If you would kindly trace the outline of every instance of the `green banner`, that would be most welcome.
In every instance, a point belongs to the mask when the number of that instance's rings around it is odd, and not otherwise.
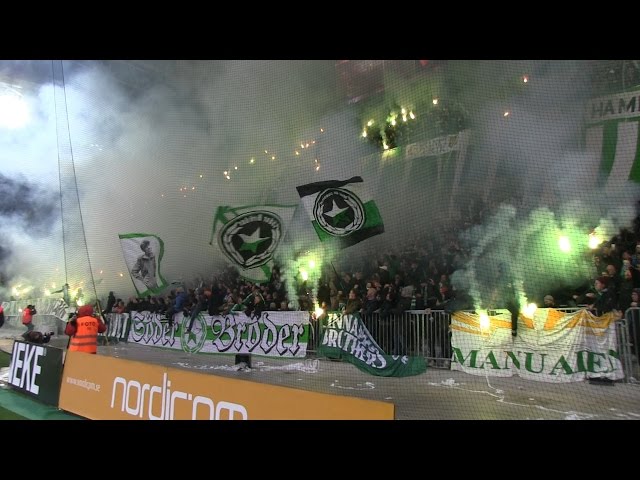
[[[353,364],[361,370],[377,376],[398,377],[417,375],[426,372],[426,364],[423,357],[395,356],[385,354],[369,333],[358,314],[346,315],[331,314],[328,323],[323,332],[321,344],[318,348],[318,353],[331,359],[343,359]]]

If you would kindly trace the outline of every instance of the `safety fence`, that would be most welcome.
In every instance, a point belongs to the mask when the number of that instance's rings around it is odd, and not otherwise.
[[[363,322],[373,338],[385,353],[396,355],[423,356],[431,367],[449,369],[452,355],[450,325],[452,316],[443,310],[408,310],[400,313],[385,314],[375,313],[362,316]],[[640,308],[634,307],[627,310],[622,318],[615,323],[617,345],[627,382],[635,382],[640,376],[638,364],[638,346],[640,342]],[[99,335],[100,343],[115,343],[127,341],[131,327],[131,318],[129,314],[112,314],[105,315],[107,322],[107,331]],[[307,355],[314,356],[321,341],[326,323],[321,320],[313,319],[310,323],[310,333],[307,348]],[[558,308],[559,311],[570,313],[580,310],[580,308]]]
[[[444,368],[448,368],[451,356],[450,325],[450,315],[442,310],[433,310],[428,313],[424,310],[408,310],[401,313],[387,314],[374,313],[362,316],[363,322],[373,338],[385,353],[396,355],[423,356],[428,360],[430,365]],[[323,321],[314,320],[311,325],[312,331],[307,349],[307,353],[315,353],[323,335],[323,330],[326,325]]]
[[[632,307],[627,309],[623,318],[616,323],[616,332],[621,360],[625,374],[625,381],[632,383],[637,383],[640,378],[640,371],[638,359],[639,357],[638,350],[640,343],[640,308],[636,307]]]

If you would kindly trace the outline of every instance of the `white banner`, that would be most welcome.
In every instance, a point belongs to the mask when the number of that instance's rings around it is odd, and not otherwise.
[[[614,119],[631,118],[640,116],[640,90],[622,93],[594,99],[590,100],[585,113],[587,122],[592,123]]]
[[[22,310],[29,304],[36,306],[37,315],[41,316],[39,317],[34,317],[34,320],[41,317],[46,315],[52,316],[66,322],[68,318],[67,311],[67,305],[61,298],[49,297],[33,299],[27,299],[16,301],[2,302],[4,313],[6,317],[19,317],[20,321],[22,318]]]
[[[518,375],[523,378],[547,382],[573,382],[593,378],[622,379],[624,375],[617,348],[614,318],[612,312],[597,318],[585,309],[572,313],[566,313],[553,309],[538,309],[532,319],[520,314],[516,337],[511,335],[511,314],[507,311],[499,311],[486,322],[481,322],[479,315],[465,312],[454,312],[451,321],[453,358],[451,368],[471,374],[507,377]]]
[[[454,134],[435,138],[425,142],[420,142],[407,145],[405,152],[405,159],[409,160],[411,159],[423,157],[435,156],[459,150],[462,148],[464,141],[466,141],[467,131],[465,131]]]
[[[191,332],[187,332],[191,319],[183,317],[182,313],[176,314],[173,328],[169,328],[168,322],[157,313],[143,312],[132,312],[128,341],[146,345],[182,350],[189,353],[226,353],[230,354],[249,353],[260,356],[289,357],[305,357],[309,333],[309,313],[300,311],[284,312],[264,311],[258,319],[249,317],[243,313],[215,316],[200,314],[194,321]]]

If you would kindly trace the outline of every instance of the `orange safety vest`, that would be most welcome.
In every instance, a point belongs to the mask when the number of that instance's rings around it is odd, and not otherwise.
[[[69,347],[69,351],[76,351],[94,354],[97,352],[97,341],[99,320],[90,316],[85,316],[77,318],[77,330],[75,335],[71,339]]]

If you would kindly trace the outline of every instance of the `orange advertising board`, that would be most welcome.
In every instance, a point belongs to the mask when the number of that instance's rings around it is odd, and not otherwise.
[[[208,420],[219,419],[249,420],[322,419],[394,419],[394,405],[390,403],[311,392],[302,390],[222,377],[110,357],[76,352],[67,352],[62,381],[59,408],[92,419],[131,420],[142,419]]]

